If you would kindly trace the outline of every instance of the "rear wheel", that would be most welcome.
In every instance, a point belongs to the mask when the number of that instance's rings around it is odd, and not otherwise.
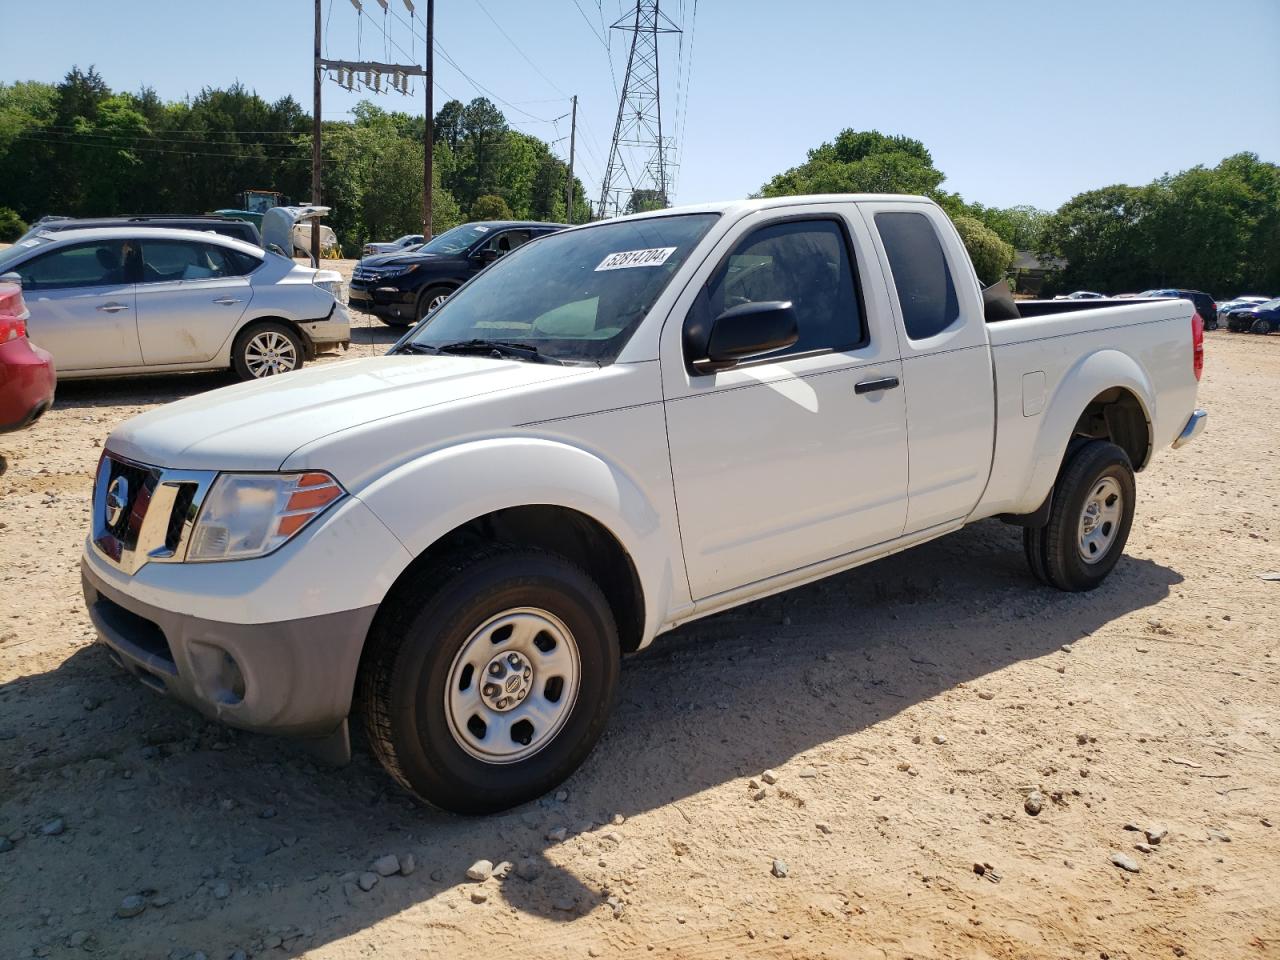
[[[289,372],[301,368],[304,362],[304,345],[298,333],[283,323],[268,322],[250,325],[237,336],[232,348],[232,363],[235,373],[243,380],[257,379]]]
[[[1043,528],[1029,528],[1024,531],[1024,551],[1033,574],[1042,581],[1065,591],[1088,591],[1099,585],[1114,567],[1123,551],[1133,521],[1136,488],[1132,466],[1126,453],[1119,447],[1107,441],[1093,440],[1076,447],[1059,474],[1049,521]]]
[[[1264,335],[1269,334],[1273,328],[1272,322],[1266,319],[1258,319],[1253,324],[1251,328],[1251,333]]]
[[[537,797],[556,786],[583,762],[604,729],[616,693],[620,648],[612,613],[598,586],[584,571],[558,556],[537,549],[494,547],[451,559],[424,570],[379,612],[362,665],[359,687],[366,729],[378,759],[400,783],[425,802],[457,813],[478,814],[504,809]]]

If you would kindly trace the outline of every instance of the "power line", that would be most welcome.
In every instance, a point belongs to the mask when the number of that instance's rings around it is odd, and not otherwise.
[[[566,93],[539,68],[507,33],[487,9],[481,0],[475,0],[476,4],[481,10],[526,62],[554,89],[566,98],[570,96]]]

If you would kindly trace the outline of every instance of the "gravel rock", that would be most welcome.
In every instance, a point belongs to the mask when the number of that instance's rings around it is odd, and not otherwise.
[[[830,825],[824,822],[819,822],[815,824],[817,831],[829,836],[832,832]]]
[[[499,880],[505,880],[513,870],[513,864],[509,861],[502,861],[493,867],[492,876]]]
[[[476,904],[481,904],[487,901],[489,895],[484,890],[478,889],[473,889],[470,894],[470,901]]]
[[[812,767],[802,767],[798,772],[798,777],[805,779],[812,779],[817,778],[818,774],[817,770]]]
[[[0,853],[8,852],[14,848],[14,844],[8,837],[0,836]]]
[[[1167,827],[1162,825],[1148,827],[1144,832],[1148,843],[1154,845],[1158,845],[1167,837],[1168,833]]]
[[[394,854],[387,854],[374,861],[372,865],[372,870],[382,877],[387,877],[399,873],[401,869],[401,864],[399,858]]]
[[[67,942],[68,946],[72,948],[82,948],[88,940],[90,935],[87,931],[81,930],[77,930],[70,935]]]
[[[515,869],[516,876],[525,881],[531,882],[537,879],[541,874],[543,869],[541,864],[537,859],[531,858],[525,858],[520,860]]]
[[[407,854],[399,859],[399,869],[402,876],[410,876],[416,869],[416,857],[412,854]]]
[[[1227,834],[1221,831],[1213,830],[1209,830],[1209,838],[1221,842],[1231,842],[1231,837]]]
[[[492,862],[485,859],[474,862],[466,871],[466,875],[467,879],[477,882],[482,882],[491,876],[494,868]]]
[[[771,870],[772,875],[777,878],[786,878],[789,873],[789,869],[787,865],[784,861],[774,858]]]
[[[121,918],[129,918],[134,917],[140,914],[145,910],[147,905],[145,899],[139,895],[133,894],[125,897],[117,908],[116,915]]]
[[[569,798],[569,794],[567,790],[560,790],[555,795],[556,802],[562,803],[567,802]]]
[[[380,881],[378,875],[372,872],[364,872],[359,877],[357,882],[361,890],[368,892]]]
[[[259,817],[263,819],[271,819],[277,816],[277,809],[273,806],[267,806],[260,812]]]
[[[567,836],[567,828],[563,827],[557,827],[547,832],[546,839],[552,842],[563,842]]]
[[[1024,802],[1024,809],[1027,814],[1031,816],[1038,816],[1043,808],[1043,795],[1038,791],[1032,791],[1026,798]]]
[[[225,881],[219,881],[212,887],[212,892],[215,899],[222,900],[229,898],[231,890],[230,885]]]
[[[57,836],[62,834],[65,830],[65,821],[61,818],[56,818],[40,826],[40,832],[46,836]]]
[[[1132,873],[1140,873],[1140,867],[1134,859],[1126,854],[1113,852],[1110,857],[1110,862],[1117,867],[1125,871]]]
[[[573,898],[567,897],[556,898],[552,905],[555,910],[562,912],[574,912],[576,908],[576,902]]]
[[[778,777],[775,772],[770,769],[763,772],[760,779],[766,784],[772,785],[777,783]]]
[[[752,800],[757,802],[763,800],[767,795],[767,789],[762,787],[753,794],[751,798]]]
[[[933,744],[938,745],[942,745],[946,743],[948,739],[943,735],[937,734],[932,737]]]
[[[626,817],[620,813],[616,813],[611,817],[610,823],[615,826],[620,826],[626,821]]]
[[[240,948],[228,955],[227,960],[248,960],[246,952]]]
[[[1134,848],[1140,852],[1146,854],[1154,853],[1154,847],[1142,842],[1134,843]]]

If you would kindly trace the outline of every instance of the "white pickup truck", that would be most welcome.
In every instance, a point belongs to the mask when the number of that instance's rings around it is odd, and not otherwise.
[[[554,787],[582,762],[605,727],[618,683],[620,657],[680,624],[846,569],[997,516],[1025,527],[1025,553],[1036,578],[1067,591],[1095,588],[1120,558],[1134,514],[1134,476],[1158,450],[1191,440],[1206,423],[1195,402],[1203,355],[1200,322],[1188,300],[1004,303],[1006,320],[989,318],[968,255],[944,212],[921,197],[840,195],[739,202],[668,210],[582,226],[529,243],[474,278],[384,356],[346,361],[190,397],[136,417],[110,434],[100,465],[82,566],[85,598],[102,642],[144,683],[237,727],[307,736],[335,757],[349,756],[348,716],[360,718],[383,765],[420,799],[471,814],[509,807]]]

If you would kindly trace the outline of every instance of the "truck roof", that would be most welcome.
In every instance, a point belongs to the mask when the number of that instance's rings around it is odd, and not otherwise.
[[[858,193],[818,194],[794,195],[771,198],[759,198],[735,200],[686,205],[622,216],[612,219],[640,219],[660,216],[699,213],[734,213],[743,214],[776,207],[803,204],[819,204],[880,201],[918,203],[924,205],[933,205],[934,201],[918,195]]]

